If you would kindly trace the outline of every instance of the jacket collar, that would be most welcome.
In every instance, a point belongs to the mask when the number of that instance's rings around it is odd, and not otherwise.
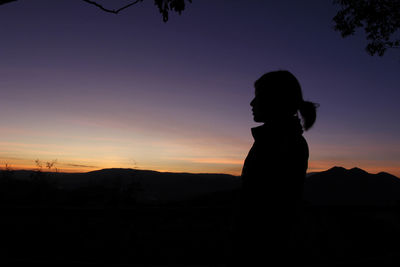
[[[303,130],[301,125],[300,120],[297,116],[293,116],[295,117],[289,119],[289,120],[270,122],[257,127],[251,128],[252,135],[255,140],[263,139],[266,136],[276,133],[274,134],[278,135],[288,135],[286,134],[295,135],[302,134]]]

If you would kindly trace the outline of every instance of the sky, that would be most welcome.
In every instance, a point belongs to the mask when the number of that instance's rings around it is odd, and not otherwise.
[[[365,50],[366,42],[362,30],[348,38],[342,38],[339,33],[334,31],[332,19],[339,8],[330,1],[312,0],[299,1],[295,0],[268,1],[258,0],[193,0],[181,15],[171,14],[168,22],[164,23],[153,1],[145,1],[122,11],[117,15],[104,12],[94,6],[79,0],[45,0],[19,1],[0,6],[1,39],[0,52],[0,167],[10,166],[14,169],[33,169],[37,158],[44,163],[56,160],[57,170],[67,172],[83,172],[105,168],[132,168],[179,172],[240,174],[244,159],[253,142],[250,128],[259,125],[252,120],[250,102],[254,95],[253,82],[266,72],[281,69],[289,70],[297,77],[302,87],[304,98],[320,104],[316,124],[304,134],[310,147],[309,172],[322,171],[334,166],[359,167],[373,173],[384,171],[400,176],[400,129],[399,117],[400,51],[389,51],[382,57],[368,55]],[[119,8],[130,1],[97,1],[110,9]]]

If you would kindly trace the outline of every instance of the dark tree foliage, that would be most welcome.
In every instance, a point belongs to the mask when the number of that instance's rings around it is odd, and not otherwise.
[[[155,4],[158,8],[163,17],[163,21],[165,22],[168,21],[169,15],[169,11],[174,11],[179,13],[180,15],[185,8],[185,0],[155,0]],[[189,3],[192,3],[192,0],[188,0]]]
[[[181,14],[181,12],[185,9],[186,5],[186,1],[190,2],[191,4],[192,0],[154,0],[155,5],[158,7],[160,13],[161,13],[164,22],[167,22],[169,18],[169,12],[173,11],[178,13]],[[98,1],[90,0],[81,0],[87,3],[95,6],[99,8],[103,11],[105,12],[117,14],[121,11],[140,2],[143,2],[143,0],[139,0],[133,1],[126,5],[118,8],[116,9],[112,9],[105,7],[97,2]],[[19,1],[17,0],[0,0],[0,5],[6,4],[12,2]]]
[[[342,7],[333,19],[335,23],[335,30],[340,32],[343,37],[346,37],[354,34],[357,28],[363,28],[365,32],[368,43],[366,47],[367,52],[371,55],[376,55],[383,56],[385,52],[388,48],[400,48],[400,39],[398,33],[400,26],[400,0],[334,0],[334,3],[339,5]]]

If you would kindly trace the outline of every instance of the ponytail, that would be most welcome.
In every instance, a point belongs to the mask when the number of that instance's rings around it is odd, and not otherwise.
[[[304,131],[305,130],[307,130],[311,128],[315,122],[316,120],[316,110],[319,105],[315,103],[308,101],[303,101],[300,106],[299,109],[302,118],[303,124]]]

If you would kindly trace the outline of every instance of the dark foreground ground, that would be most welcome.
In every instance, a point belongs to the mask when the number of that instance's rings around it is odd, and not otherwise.
[[[232,209],[217,207],[171,207],[114,208],[52,208],[24,207],[2,208],[0,226],[1,266],[39,264],[43,266],[55,265],[62,266],[90,266],[104,264],[111,266],[226,266],[230,256],[232,233]],[[348,207],[307,207],[299,218],[299,222],[293,240],[295,246],[302,251],[302,257],[297,260],[299,266],[399,266],[400,230],[399,226],[400,214],[396,208]]]
[[[227,176],[159,173],[117,169],[62,177],[68,174],[48,174],[41,172],[22,172],[3,171],[0,176],[0,266],[98,266],[102,265],[113,266],[226,266],[231,259],[238,202],[238,178]],[[346,170],[342,168],[334,168],[309,179],[305,192],[306,201],[299,208],[290,244],[297,254],[288,255],[297,266],[400,266],[400,207],[399,203],[400,185],[398,178],[382,174],[372,176],[358,169]],[[268,207],[260,211],[268,217]]]

